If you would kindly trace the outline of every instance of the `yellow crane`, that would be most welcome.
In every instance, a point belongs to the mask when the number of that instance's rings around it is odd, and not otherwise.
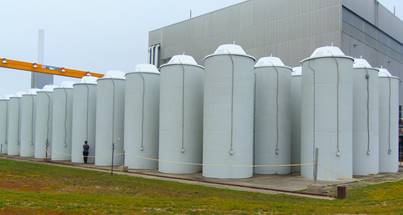
[[[5,58],[1,58],[0,65],[0,67],[5,68],[25,71],[39,73],[54,75],[69,77],[76,78],[81,78],[85,76],[93,76],[99,78],[103,77],[105,75],[93,72],[70,69],[62,67],[58,67],[40,64],[20,61]]]

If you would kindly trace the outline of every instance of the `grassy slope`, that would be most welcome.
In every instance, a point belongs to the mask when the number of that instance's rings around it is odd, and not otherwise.
[[[403,209],[403,182],[384,184],[351,191],[347,200],[337,201],[316,200],[282,195],[269,195],[223,190],[198,186],[137,178],[125,176],[112,176],[103,173],[19,162],[0,160],[0,214],[93,214],[106,214],[155,213],[164,214],[171,213],[218,214],[229,213],[234,214],[267,213],[276,212],[275,214],[318,214],[355,213],[400,214]]]

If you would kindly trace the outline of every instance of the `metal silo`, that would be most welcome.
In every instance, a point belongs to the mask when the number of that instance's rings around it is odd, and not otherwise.
[[[54,89],[52,102],[53,106],[52,115],[52,136],[51,159],[55,161],[67,161],[71,160],[71,153],[72,141],[71,137],[72,127],[72,115],[73,93],[73,82],[63,82],[60,86]]]
[[[117,71],[110,71],[102,78],[98,80],[97,91],[96,120],[96,130],[95,163],[98,166],[122,165],[124,160],[124,115],[125,75],[123,72]]]
[[[201,171],[203,135],[203,80],[204,68],[197,64],[193,57],[184,55],[176,55],[169,62],[161,67],[160,104],[159,160],[159,171],[164,173],[181,174],[195,173]]]
[[[353,164],[352,151],[353,127],[353,58],[345,56],[339,48],[331,46],[319,48],[315,50],[311,57],[303,61],[302,93],[301,134],[301,161],[304,165],[301,168],[301,175],[307,178],[313,179],[316,171],[318,180],[331,181],[351,179],[353,172],[352,168]],[[316,155],[318,159],[317,172],[315,167]],[[318,149],[318,155],[314,152]]]
[[[359,176],[364,176],[372,174],[377,174],[379,171],[379,115],[378,70],[371,67],[371,65],[364,59],[355,59],[354,66],[354,86],[353,105],[354,109],[353,116],[353,174]]]
[[[74,84],[73,95],[73,105],[72,128],[72,159],[71,157],[73,163],[84,163],[83,156],[83,146],[87,140],[89,146],[89,150],[88,163],[94,163],[95,149],[95,143],[96,111],[97,81],[97,78],[88,76],[82,78],[80,83]]]
[[[0,97],[0,154],[7,154],[7,118],[8,112],[7,114],[9,98],[10,97],[6,96],[4,97]]]
[[[34,140],[35,118],[36,98],[38,89],[28,89],[21,99],[20,106],[20,157],[34,157],[35,145]]]
[[[301,96],[302,86],[302,67],[294,67],[291,80],[291,97],[290,95],[291,101],[290,105],[291,111],[291,133],[292,131],[291,140],[291,163],[296,166],[291,166],[291,170],[293,173],[300,172],[300,166],[297,165],[301,163],[301,102],[302,94]]]
[[[158,169],[158,160],[159,127],[159,106],[160,84],[160,74],[158,70],[154,65],[143,64],[137,66],[135,72],[129,73],[126,74],[125,108],[125,154],[125,165],[130,169]]]
[[[385,69],[381,68],[379,71],[379,102],[380,106],[379,113],[379,138],[379,171],[382,173],[397,173],[399,170],[399,121],[399,78],[393,76]]]
[[[52,102],[53,98],[53,94],[54,88],[59,87],[55,85],[46,85],[43,89],[37,92],[36,101],[35,126],[35,158],[40,159],[51,159],[51,149],[52,143],[51,145],[52,135],[52,120],[53,104]]]
[[[15,95],[10,97],[10,99],[8,105],[8,112],[7,133],[7,154],[12,156],[16,156],[20,154],[20,128],[19,130],[20,122],[20,103],[22,96],[23,92],[19,92]]]
[[[285,66],[281,59],[274,57],[265,57],[260,59],[255,66],[255,144],[254,151],[255,169],[255,174],[290,174],[291,150],[291,135],[290,98],[291,78],[292,68]]]
[[[239,45],[223,45],[218,48],[215,53],[205,58],[205,63],[206,69],[205,76],[204,99],[204,125],[203,148],[203,176],[213,178],[248,178],[253,176],[253,157],[254,151],[253,147],[254,131],[254,72],[255,58],[246,54],[244,50]]]

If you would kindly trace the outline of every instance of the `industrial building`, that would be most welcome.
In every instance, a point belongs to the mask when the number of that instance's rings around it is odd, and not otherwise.
[[[242,46],[246,52],[258,58],[272,54],[281,58],[286,65],[295,66],[300,65],[300,61],[313,52],[315,48],[332,44],[341,48],[345,54],[354,57],[362,56],[368,60],[371,65],[378,67],[384,66],[395,76],[401,77],[403,65],[403,22],[376,0],[248,0],[235,5],[178,23],[154,30],[149,33],[149,55],[150,63],[158,66],[167,63],[173,55],[185,53],[194,57],[199,64],[204,64],[204,57],[211,53],[221,44],[234,42]],[[403,93],[400,93],[400,104],[403,104]]]

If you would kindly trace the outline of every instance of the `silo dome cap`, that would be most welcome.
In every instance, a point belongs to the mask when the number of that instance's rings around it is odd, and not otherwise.
[[[125,73],[121,71],[115,70],[111,70],[113,71],[108,71],[104,76],[104,77],[100,79],[120,79],[124,80],[125,78]]]
[[[56,85],[47,85],[45,86],[44,86],[42,90],[38,91],[41,92],[53,92],[55,88],[59,87]]]
[[[391,77],[389,78],[393,77],[390,72],[386,69],[384,68],[380,68],[379,71],[379,77]]]
[[[11,96],[14,97],[20,98],[26,93],[24,91],[20,91],[16,93],[15,96]]]
[[[186,55],[177,55],[173,56],[167,64],[167,65],[184,64],[189,65],[193,65],[198,66],[197,62],[196,62],[192,56]]]
[[[266,57],[260,58],[258,62],[256,63],[255,68],[266,67],[286,67],[285,65],[280,58],[270,56],[272,57]]]
[[[74,84],[75,84],[75,82],[69,81],[65,81],[63,82],[62,82],[58,88],[68,89],[72,89]]]
[[[255,60],[256,62],[256,59],[252,56],[248,55],[245,51],[240,45],[234,44],[223,44],[218,47],[214,53],[214,54],[208,56],[204,59],[217,55],[236,55],[249,57]]]
[[[88,75],[86,76],[84,76],[80,81],[81,84],[97,84],[97,82],[98,78]]]
[[[9,100],[11,96],[12,97],[14,96],[12,95],[3,95],[5,96],[0,96],[0,100]]]
[[[292,76],[302,76],[302,67],[294,67],[293,69]]]
[[[323,47],[317,48],[313,53],[308,59],[302,60],[305,61],[311,59],[321,58],[336,57],[352,59],[353,61],[353,58],[346,56],[340,48],[335,46],[325,46]]]
[[[151,73],[160,74],[160,73],[155,65],[149,64],[138,64],[140,65],[136,65],[136,67],[135,72],[138,73],[142,73],[140,72],[147,73]]]
[[[40,89],[33,88],[31,89],[27,89],[29,90],[25,91],[23,95],[37,95],[37,93],[39,90]]]
[[[354,60],[353,68],[357,69],[364,68],[364,69],[367,68],[373,68],[369,63],[368,61],[362,58],[359,58]]]

